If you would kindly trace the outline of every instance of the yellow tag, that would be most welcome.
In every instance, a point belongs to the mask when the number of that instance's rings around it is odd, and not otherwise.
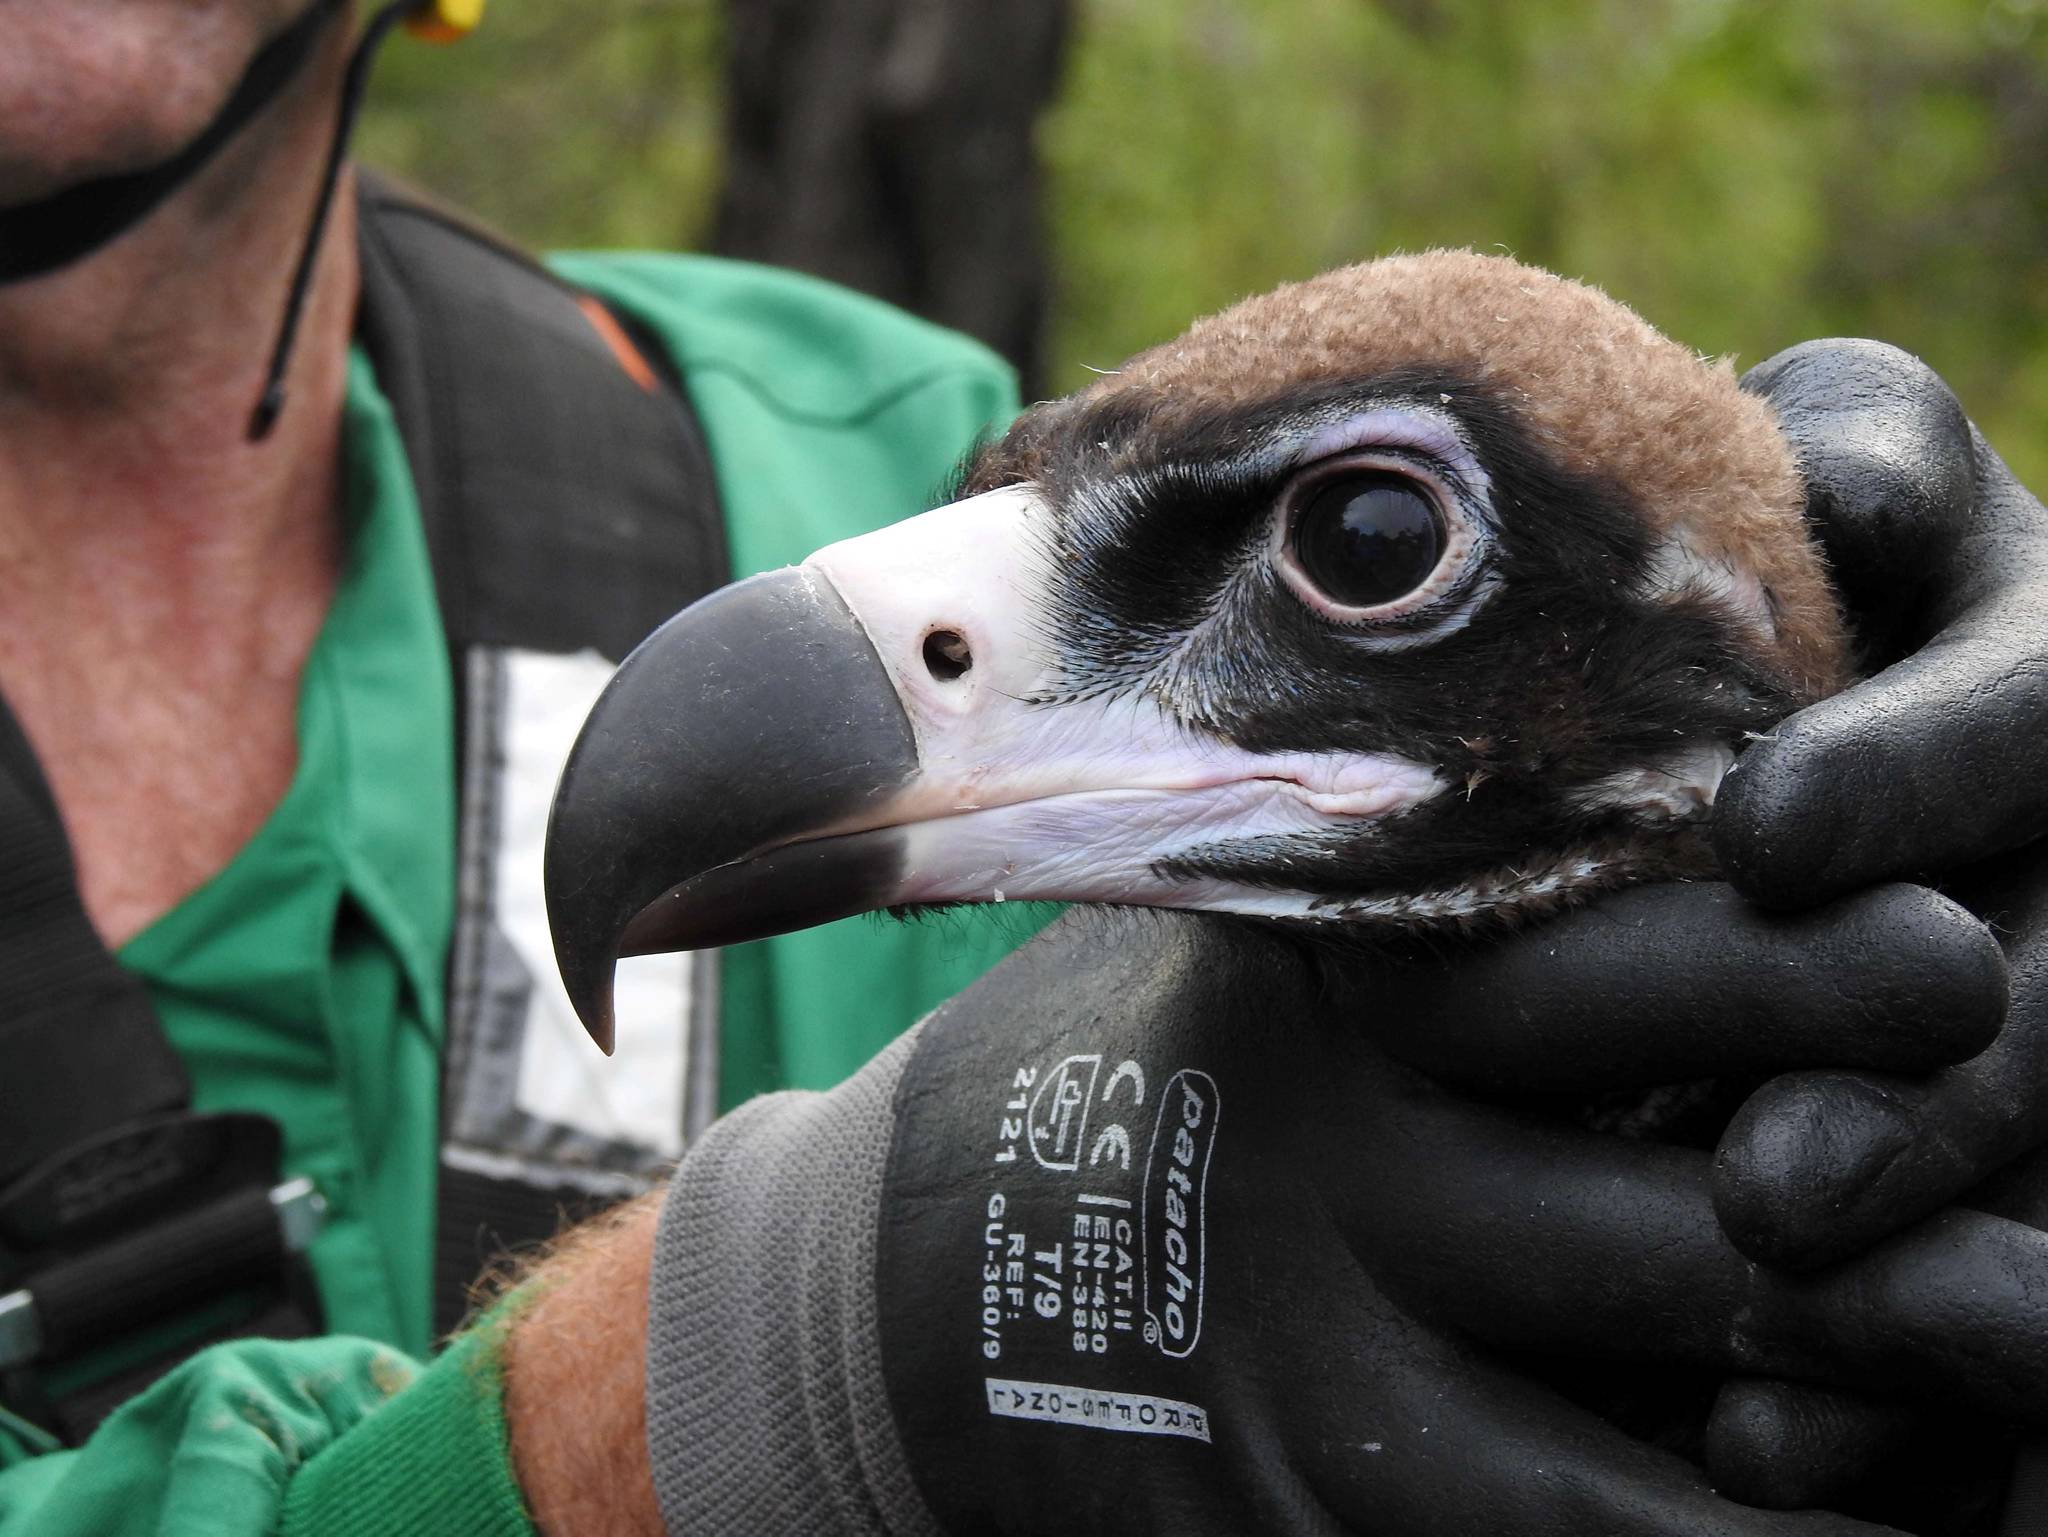
[[[421,4],[406,18],[405,25],[413,35],[434,43],[448,43],[460,40],[474,30],[480,24],[486,0],[421,0]]]

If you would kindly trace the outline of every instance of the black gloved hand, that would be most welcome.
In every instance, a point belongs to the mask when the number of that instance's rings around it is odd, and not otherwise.
[[[1869,1072],[1792,1074],[1759,1090],[1724,1137],[1715,1195],[1725,1226],[1749,1252],[1785,1265],[1821,1265],[1920,1218],[2048,1139],[2048,856],[2020,848],[2048,825],[2048,513],[1976,433],[1944,384],[1914,358],[1874,343],[1824,342],[1793,349],[1760,365],[1744,382],[1771,400],[1800,455],[1812,513],[1858,623],[1873,680],[1796,717],[1745,756],[1723,789],[1715,842],[1737,885],[1761,902],[1795,906],[1889,874],[1941,879],[1999,932],[2013,972],[2012,1010],[2000,1039],[1978,1058],[1919,1082]],[[1845,1487],[1900,1439],[1898,1411],[1868,1404],[1820,1414],[1797,1391],[1731,1385],[1716,1464],[1752,1497],[1789,1505]],[[2033,1157],[1967,1200],[2037,1222],[2048,1216],[2048,1171]],[[2048,1462],[2037,1448],[2023,1459],[2002,1528],[2016,1531],[2048,1510]]]
[[[1978,1066],[1936,1067],[1943,1058],[1968,1057],[1992,1035],[2006,1011],[2008,968],[1989,930],[1957,904],[1922,887],[1888,884],[1803,913],[1769,914],[1723,883],[1632,889],[1502,943],[1446,947],[1352,964],[1349,975],[1381,1005],[1364,1012],[1378,1040],[1443,1083],[1484,1096],[1554,1094],[1567,1100],[1711,1075],[1753,1080],[1799,1063],[1864,1063],[1863,1080],[1928,1085]],[[1699,1455],[1723,1494],[1780,1509],[1842,1503],[1897,1521],[1956,1513],[1961,1500],[1995,1491],[2011,1435],[1946,1413],[1931,1427],[1877,1397],[1739,1377],[1720,1386]],[[1781,1084],[1856,1078],[1840,1068],[1773,1078],[1738,1114],[1731,1136],[1768,1155]],[[1794,1121],[1784,1164],[1835,1131],[1860,1150],[1869,1123],[1848,1112],[1813,1129]],[[2041,1008],[2038,963],[2015,955],[2015,1015]],[[2027,1221],[2048,1214],[2015,1200],[1993,1205],[1976,1196],[1971,1204]]]
[[[1910,354],[1876,342],[1833,340],[1802,344],[1763,362],[1742,383],[1772,403],[1808,483],[1809,511],[1848,606],[1872,681],[1802,712],[1745,754],[1723,789],[1715,846],[1738,886],[1758,901],[1781,907],[1810,905],[1884,878],[1935,878],[2048,832],[2048,512],[1974,430],[1944,382]]]
[[[896,1094],[893,1149],[880,1202],[880,1358],[911,1469],[944,1530],[962,1532],[1722,1533],[1871,1531],[1847,1518],[1748,1511],[1717,1496],[1693,1465],[1641,1443],[1506,1366],[1486,1345],[1901,1391],[1979,1411],[2040,1421],[2048,1404],[2048,1241],[2018,1224],[1960,1211],[1821,1279],[1798,1279],[1751,1265],[1726,1242],[1711,1211],[1708,1154],[1606,1137],[1454,1098],[1383,1056],[1354,1026],[1406,1006],[1355,991],[1359,976],[1230,921],[1084,913],[1069,918],[927,1023]],[[1911,893],[1872,900],[1917,906],[1920,926],[1946,933],[1949,979],[1976,987],[1986,969],[1973,927],[1939,900]],[[1846,1010],[1887,1053],[1896,1048],[1903,987],[1879,991]],[[1800,947],[1752,923],[1752,958],[1790,960]],[[1698,1040],[1631,1068],[1658,1074],[1693,1059]]]
[[[678,1171],[657,1250],[648,1341],[649,1441],[665,1514],[675,1532],[1247,1532],[1739,1534],[1877,1531],[1840,1517],[1750,1511],[1717,1496],[1695,1466],[1610,1426],[1495,1356],[1493,1346],[1665,1363],[1675,1372],[1760,1374],[1890,1388],[2000,1416],[2048,1419],[2048,1299],[2048,1242],[2009,1221],[1960,1213],[1822,1281],[1780,1277],[1746,1263],[1722,1238],[1709,1204],[1707,1155],[1589,1133],[1457,1099],[1383,1056],[1356,1024],[1411,1006],[1355,991],[1372,980],[1231,920],[1075,913],[837,1091],[757,1100],[718,1125]],[[1827,1039],[1869,1041],[1873,1060],[1917,1068],[1969,1048],[1982,1032],[1968,1009],[1919,1038],[1897,1028],[1918,1001],[1983,990],[1981,932],[1938,898],[1880,893],[1867,916],[1924,931],[1934,979],[1847,998]],[[1616,1083],[1714,1057],[1714,1014],[1698,1009]],[[1751,925],[1750,955],[1764,970],[1809,951],[1810,935]]]
[[[1854,1251],[1945,1203],[2048,1134],[2048,999],[2032,997],[2047,877],[2030,862],[1972,880],[1966,866],[2019,847],[2048,828],[2048,514],[1975,431],[1942,381],[1910,355],[1875,343],[1834,341],[1798,346],[1759,365],[1743,382],[1771,401],[1799,455],[1813,515],[1876,677],[1793,718],[1743,755],[1721,790],[1715,845],[1739,890],[1772,907],[1804,906],[1885,877],[1941,878],[1999,928],[2017,973],[2014,1016],[1998,1043],[1978,1059],[1921,1085],[1851,1073],[1803,1075],[1768,1087],[1729,1132],[1716,1197],[1732,1237],[1756,1256],[1789,1265],[1817,1265]]]

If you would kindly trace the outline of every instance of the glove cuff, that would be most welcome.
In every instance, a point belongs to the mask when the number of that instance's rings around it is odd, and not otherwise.
[[[784,1093],[751,1101],[716,1125],[677,1169],[658,1230],[652,1276],[647,1351],[648,1446],[664,1522],[675,1537],[732,1533],[938,1537],[939,1528],[919,1496],[886,1404],[874,1290],[880,1194],[893,1123],[892,1099],[916,1034],[913,1030],[830,1094]]]

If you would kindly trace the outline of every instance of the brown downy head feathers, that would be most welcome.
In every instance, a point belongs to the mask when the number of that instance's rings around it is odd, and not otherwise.
[[[1652,528],[1692,555],[1690,571],[1672,570],[1674,590],[1701,579],[1755,610],[1759,646],[1770,667],[1804,703],[1844,687],[1851,677],[1846,628],[1819,551],[1804,529],[1802,480],[1768,403],[1740,390],[1728,361],[1706,359],[1659,333],[1633,311],[1595,288],[1497,255],[1435,249],[1345,267],[1250,298],[1196,323],[1181,337],[1138,354],[1074,397],[1037,408],[1052,417],[1039,428],[1027,416],[996,479],[1030,477],[1032,443],[1073,410],[1137,399],[1165,431],[1179,421],[1245,407],[1321,385],[1430,366],[1483,383],[1508,401],[1525,430],[1560,465],[1625,486]]]

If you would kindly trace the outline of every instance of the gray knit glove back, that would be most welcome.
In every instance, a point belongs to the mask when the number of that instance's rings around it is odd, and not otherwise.
[[[916,1491],[886,1407],[873,1292],[880,1193],[893,1124],[891,1101],[915,1036],[912,1032],[831,1093],[782,1093],[754,1100],[718,1122],[678,1170],[659,1229],[650,1303],[647,1380],[650,1455],[663,1516],[676,1537],[747,1534],[879,1534],[918,1537],[939,1532]]]

